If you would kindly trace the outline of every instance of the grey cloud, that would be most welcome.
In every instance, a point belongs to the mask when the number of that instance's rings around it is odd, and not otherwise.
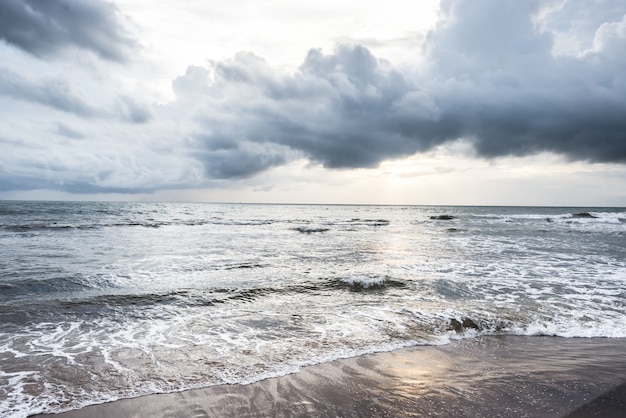
[[[62,80],[48,80],[40,82],[33,82],[25,79],[16,74],[0,69],[0,94],[18,99],[41,104],[61,111],[73,113],[82,116],[94,116],[100,112],[93,107],[84,99],[68,84]]]
[[[25,141],[20,139],[10,139],[0,136],[0,145],[18,147],[24,148],[28,148],[29,144]]]
[[[266,147],[260,148],[254,147],[251,149],[244,146],[236,146],[238,147],[228,149],[222,148],[206,151],[202,157],[206,168],[206,173],[209,178],[216,179],[221,179],[242,178],[249,177],[274,166],[285,164],[285,157],[281,153]]]
[[[543,23],[546,27],[550,27],[562,40],[562,42],[566,43],[565,48],[566,52],[574,53],[578,51],[583,51],[592,48],[595,34],[599,27],[604,24],[621,20],[626,12],[626,3],[618,0],[591,0],[583,1],[569,0],[563,2],[562,6],[558,13],[552,13],[547,15]]]
[[[1,173],[0,180],[0,191],[23,190],[31,190],[41,188],[45,188],[46,182],[39,179],[35,179],[30,177],[20,176],[15,176],[14,174],[6,173]]]
[[[191,68],[173,84],[180,103],[198,102],[194,121],[206,131],[195,145],[201,150],[209,150],[217,143],[239,143],[281,146],[294,152],[281,158],[268,157],[260,148],[243,153],[236,147],[198,154],[207,167],[207,174],[212,177],[241,177],[280,164],[296,155],[303,155],[330,168],[376,167],[383,160],[405,156],[460,139],[471,140],[479,156],[487,158],[510,155],[528,155],[546,151],[561,154],[571,159],[598,162],[626,162],[626,83],[622,62],[626,52],[626,19],[616,18],[612,25],[599,27],[595,36],[603,35],[601,47],[581,57],[552,56],[552,36],[548,28],[540,28],[535,21],[543,3],[539,1],[520,2],[516,0],[457,0],[445,2],[443,10],[449,15],[428,35],[426,42],[428,69],[420,74],[408,74],[373,56],[367,48],[359,45],[341,45],[330,55],[312,49],[297,73],[289,75],[275,71],[263,60],[249,53],[241,54],[229,61],[214,64],[213,69]]]
[[[145,123],[151,120],[153,115],[151,109],[147,106],[140,103],[128,96],[120,96],[118,99],[118,108],[117,112],[123,120],[134,123]]]
[[[61,122],[56,123],[56,133],[62,136],[73,139],[83,139],[85,136],[80,132],[76,130]]]
[[[389,64],[374,57],[365,47],[358,46],[340,46],[334,54],[326,55],[317,50],[311,51],[297,74],[287,75],[274,72],[265,61],[250,54],[239,54],[234,60],[215,64],[212,83],[208,81],[209,70],[204,73],[195,68],[190,68],[186,75],[177,79],[174,86],[181,103],[188,103],[186,94],[203,91],[196,119],[207,132],[197,146],[211,149],[216,142],[223,143],[227,140],[242,143],[282,146],[270,158],[263,152],[248,150],[241,159],[240,149],[220,151],[221,165],[217,174],[238,176],[255,173],[262,169],[281,164],[290,158],[285,150],[290,149],[333,168],[376,166],[382,159],[411,154],[422,145],[403,132],[406,127],[405,119],[410,118],[410,123],[437,118],[437,107],[427,93],[412,89],[406,78]],[[214,175],[215,159],[205,159],[208,174]],[[252,163],[252,155],[259,159],[258,165]],[[192,88],[195,82],[199,89]],[[233,169],[225,169],[226,164]]]
[[[206,68],[197,66],[189,66],[186,71],[185,75],[176,78],[172,83],[172,87],[178,98],[194,96],[198,94],[206,93],[210,87],[210,73]]]
[[[532,18],[538,11],[541,2],[537,0],[516,1],[512,0],[495,1],[491,0],[454,0],[442,2],[442,9],[446,16],[427,37],[426,49],[431,59],[437,63],[437,74],[452,77],[471,77],[481,76],[484,71],[492,71],[525,67],[529,59],[533,61],[548,57],[552,46],[551,34],[535,31]]]
[[[429,37],[429,55],[437,72],[437,83],[432,84],[430,90],[445,111],[441,122],[458,126],[460,135],[472,139],[479,154],[488,157],[508,155],[525,155],[546,151],[562,154],[572,159],[602,162],[626,162],[626,85],[626,78],[620,69],[626,47],[626,21],[619,17],[617,26],[607,28],[610,41],[594,52],[578,57],[555,57],[550,54],[552,39],[549,33],[540,31],[530,23],[539,6],[539,2],[519,2],[512,0],[493,2],[480,0],[476,1],[456,1],[451,4],[449,21],[439,26]],[[488,28],[495,17],[499,20],[491,36],[498,39],[482,47],[486,36],[484,28]],[[477,28],[481,35],[472,37],[468,33],[472,27]],[[471,25],[465,19],[471,15]],[[517,8],[517,13],[508,12]]]
[[[77,181],[60,182],[23,176],[3,176],[0,180],[0,191],[25,190],[33,190],[40,189],[53,190],[71,193],[80,194],[115,193],[124,194],[149,193],[155,192],[155,188],[118,187],[100,186],[96,185],[91,182]]]
[[[54,56],[68,47],[75,47],[91,51],[106,59],[116,61],[125,61],[137,44],[126,32],[119,20],[115,6],[109,3],[99,0],[7,0],[0,3],[0,38],[13,45],[36,56],[45,57]]]
[[[115,193],[122,194],[152,193],[156,190],[155,188],[141,187],[123,187],[101,186],[96,185],[91,182],[83,182],[80,181],[76,182],[69,182],[50,187],[50,185],[46,188],[50,189],[62,191],[70,193],[81,194]]]
[[[45,106],[61,111],[85,117],[116,118],[126,122],[135,123],[145,123],[150,121],[153,115],[149,106],[141,103],[126,95],[120,95],[109,105],[101,105],[97,107],[90,103],[90,98],[73,88],[71,84],[60,78],[34,81],[26,79],[14,73],[0,69],[0,96],[7,96],[12,98]]]

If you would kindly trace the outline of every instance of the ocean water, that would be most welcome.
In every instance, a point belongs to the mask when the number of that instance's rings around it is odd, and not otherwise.
[[[56,412],[116,399],[230,383],[245,383],[298,371],[303,366],[406,346],[445,344],[455,339],[494,334],[551,335],[566,337],[626,337],[626,208],[434,207],[138,203],[18,202],[0,201],[0,416],[21,417],[40,412]]]

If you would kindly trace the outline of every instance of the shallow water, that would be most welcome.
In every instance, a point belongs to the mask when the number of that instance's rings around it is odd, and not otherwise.
[[[305,368],[297,373],[244,385],[220,385],[188,391],[127,399],[63,413],[58,418],[156,417],[161,416],[186,417],[368,417],[372,416],[417,417],[551,418],[568,416],[575,410],[578,417],[623,417],[625,377],[626,373],[626,339],[501,336],[486,336],[456,341],[444,346],[418,346],[334,361]],[[621,387],[619,391],[613,391],[617,384]]]
[[[60,411],[107,400],[226,383],[243,383],[296,371],[302,366],[410,345],[444,344],[453,339],[490,334],[626,337],[626,210],[607,208],[423,207],[124,203],[0,202],[0,361],[0,415],[24,416],[29,413]]]

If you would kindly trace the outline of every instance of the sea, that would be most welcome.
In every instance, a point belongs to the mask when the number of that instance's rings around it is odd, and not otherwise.
[[[626,208],[390,206],[0,201],[0,417],[23,417],[37,413],[53,413],[124,398],[226,384],[244,384],[296,372],[305,366],[408,346],[449,344],[452,340],[488,335],[509,335],[626,338]]]

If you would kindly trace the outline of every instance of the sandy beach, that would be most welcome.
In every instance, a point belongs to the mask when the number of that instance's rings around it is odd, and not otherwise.
[[[444,346],[419,346],[335,361],[305,368],[298,373],[245,385],[223,385],[176,393],[152,395],[86,407],[53,416],[66,418],[111,417],[247,417],[270,416],[363,417],[375,416],[460,417],[550,417],[624,416],[626,392],[626,340],[599,338],[590,339],[572,338],[502,336],[460,340]]]

